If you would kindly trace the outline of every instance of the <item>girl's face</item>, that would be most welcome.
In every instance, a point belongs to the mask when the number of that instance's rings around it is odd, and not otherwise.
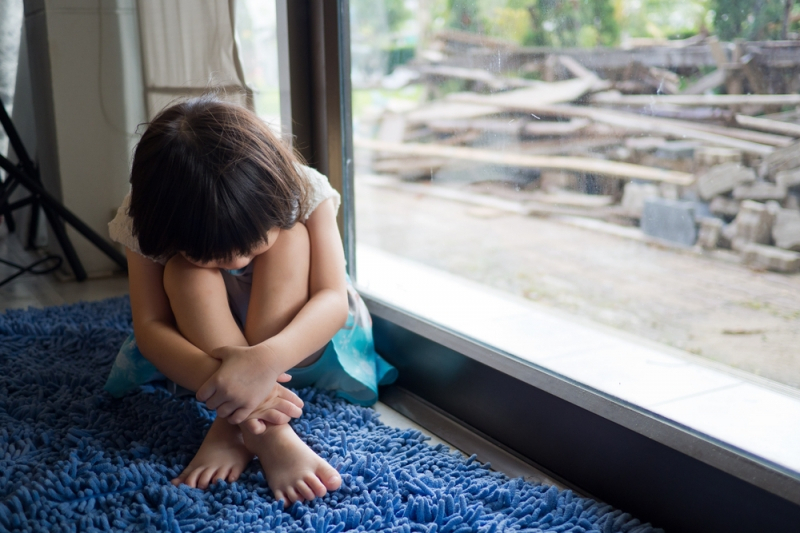
[[[236,270],[244,268],[249,265],[254,258],[264,253],[274,245],[280,233],[280,228],[275,227],[269,230],[267,234],[267,240],[256,248],[248,255],[235,256],[229,261],[212,261],[204,263],[195,261],[189,258],[182,252],[185,259],[195,266],[203,268],[212,268],[230,270]]]

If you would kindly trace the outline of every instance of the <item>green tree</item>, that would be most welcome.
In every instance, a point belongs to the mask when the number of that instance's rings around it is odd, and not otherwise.
[[[775,39],[780,38],[786,4],[786,0],[712,0],[710,6],[714,13],[714,27],[721,40],[732,40],[738,38],[751,40]]]
[[[577,46],[590,47],[598,45],[610,46],[619,43],[619,28],[615,15],[613,0],[536,0],[528,2],[528,9],[531,19],[531,31],[526,38],[526,44],[544,46]]]
[[[448,26],[455,29],[476,33],[484,33],[485,27],[481,11],[480,6],[476,0],[448,0],[448,10],[449,14],[448,21]]]

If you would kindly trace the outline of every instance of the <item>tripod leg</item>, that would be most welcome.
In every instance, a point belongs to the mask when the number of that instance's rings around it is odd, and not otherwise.
[[[32,249],[36,248],[36,240],[38,232],[40,211],[40,206],[38,201],[34,201],[30,207],[30,217],[28,227],[27,248]]]
[[[14,233],[16,229],[16,225],[11,210],[7,210],[1,213],[0,213],[5,221],[7,225],[9,233]]]
[[[42,207],[53,231],[75,276],[77,281],[82,281],[87,278],[87,274],[67,234],[64,226],[61,220],[55,212],[51,209],[49,205],[45,204]]]
[[[124,255],[101,237],[56,199],[46,191],[38,179],[38,175],[29,176],[19,170],[4,157],[0,154],[0,166],[19,181],[21,185],[37,196],[38,200],[44,209],[50,223],[55,228],[53,220],[60,218],[71,226],[115,262],[124,270],[127,271],[127,261]],[[62,237],[65,242],[69,241],[65,232]],[[63,239],[59,237],[59,243]],[[74,264],[68,259],[71,265]]]

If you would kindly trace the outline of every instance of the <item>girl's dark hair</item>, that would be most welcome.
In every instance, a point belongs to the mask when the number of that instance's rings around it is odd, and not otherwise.
[[[299,218],[307,195],[307,181],[301,176],[296,156],[276,138],[267,125],[247,109],[207,95],[179,103],[160,112],[148,126],[135,149],[130,180],[132,185],[129,213],[133,221],[133,232],[144,255],[162,258],[181,252],[198,262],[227,261],[238,255],[248,255],[266,240],[268,230],[275,227],[289,230]]]

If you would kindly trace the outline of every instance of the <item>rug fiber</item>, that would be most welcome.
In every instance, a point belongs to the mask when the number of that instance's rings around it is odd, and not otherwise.
[[[268,531],[335,533],[349,530],[444,533],[497,533],[505,531],[643,533],[657,530],[616,509],[553,487],[512,480],[441,446],[430,447],[420,432],[383,426],[374,410],[355,406],[313,389],[298,391],[306,404],[303,417],[293,423],[297,432],[314,450],[342,472],[343,487],[321,499],[283,509],[268,488],[255,460],[236,483],[219,482],[206,491],[168,483],[193,457],[214,415],[194,399],[177,399],[160,386],[148,386],[118,401],[101,390],[117,349],[132,329],[128,298],[43,309],[11,310],[0,316],[0,531],[163,531],[167,532]]]

